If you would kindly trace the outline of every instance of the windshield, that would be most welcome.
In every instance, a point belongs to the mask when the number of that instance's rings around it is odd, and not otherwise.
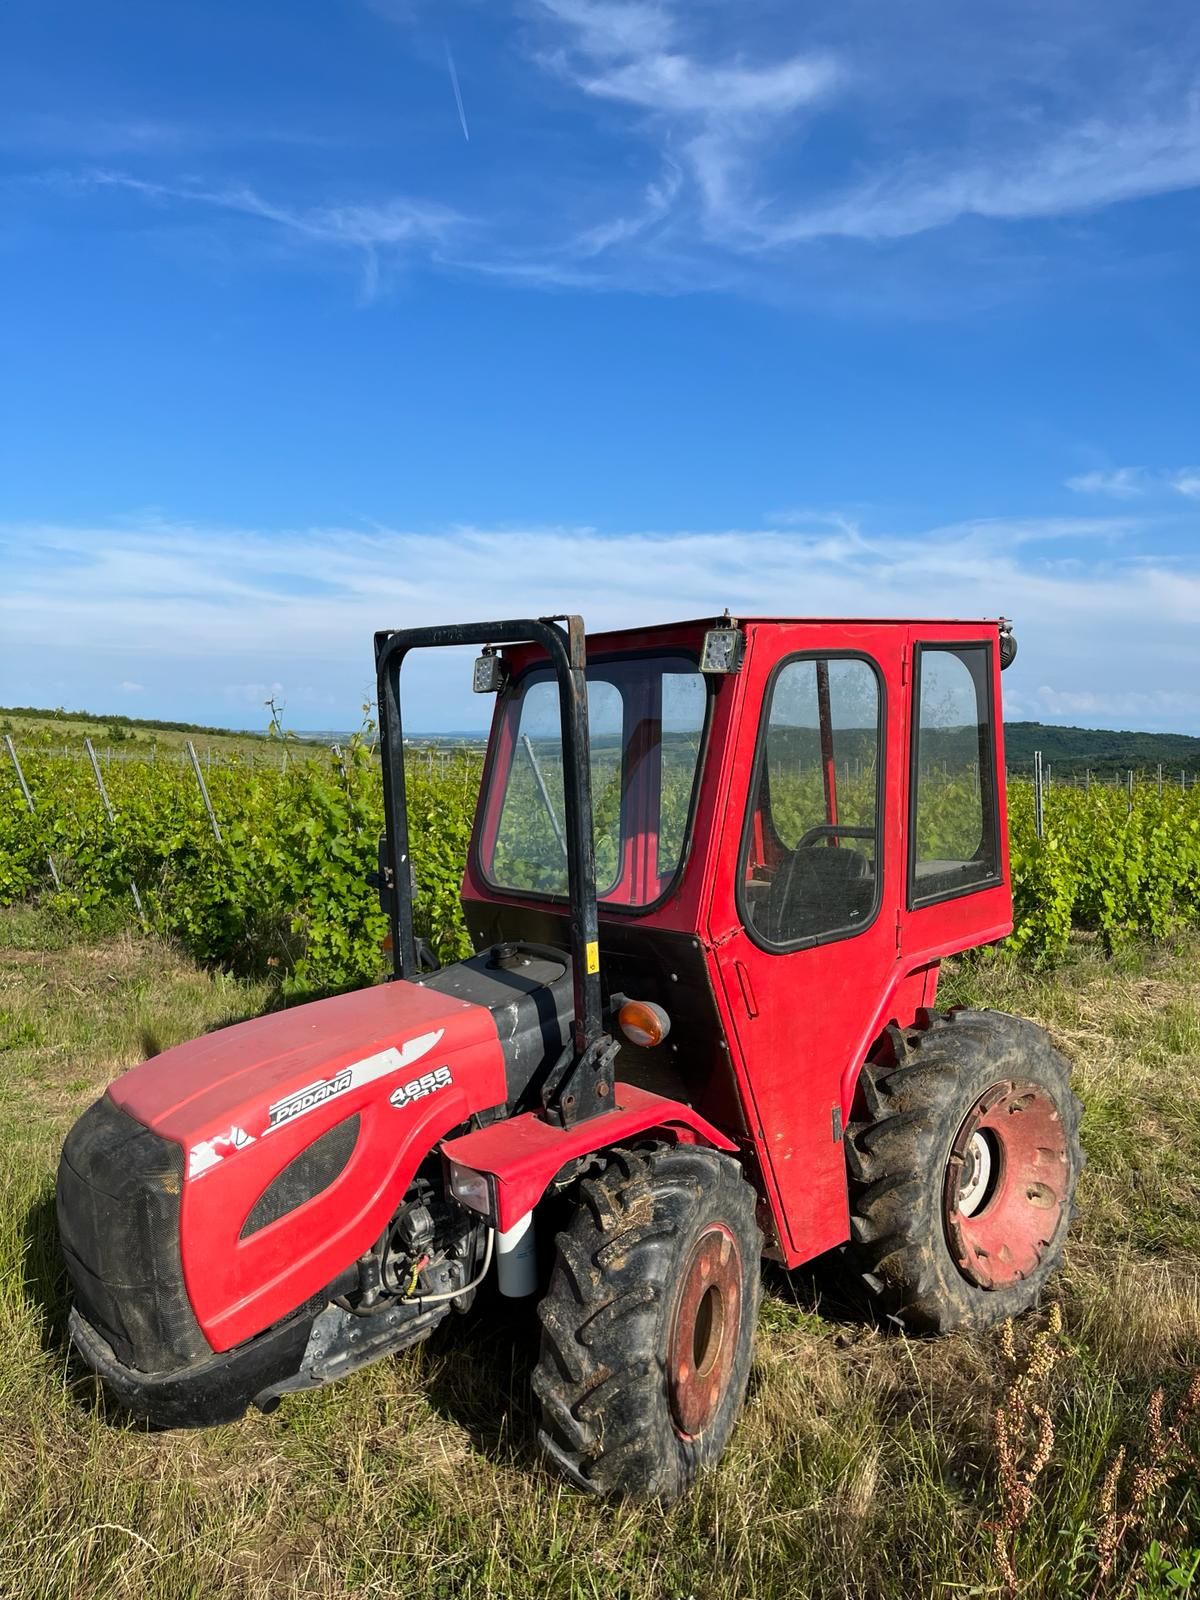
[[[695,661],[681,654],[592,662],[587,670],[597,896],[611,903],[643,908],[659,900],[670,886],[682,860],[706,719],[707,687]],[[565,897],[568,887],[559,691],[551,671],[538,669],[522,677],[509,700],[493,778],[480,857],[485,875],[495,887]]]

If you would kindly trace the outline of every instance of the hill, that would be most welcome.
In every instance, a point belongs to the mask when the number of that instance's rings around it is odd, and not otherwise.
[[[1121,777],[1129,770],[1153,774],[1160,763],[1169,777],[1185,771],[1190,779],[1200,777],[1200,736],[1127,730],[1091,729],[1017,720],[1004,725],[1008,769],[1018,775],[1032,772],[1034,752],[1041,749],[1044,763],[1061,777],[1081,776],[1089,769],[1097,777]],[[159,743],[179,746],[189,736],[199,745],[214,748],[261,743],[265,733],[111,714],[28,707],[0,707],[0,733],[10,732],[19,743],[23,737],[71,744],[90,736],[96,746],[129,743]],[[432,746],[482,745],[482,734],[422,734],[418,742]],[[292,736],[302,741],[326,744],[348,738],[347,732],[305,730]]]
[[[1087,770],[1100,777],[1122,775],[1129,770],[1152,774],[1161,763],[1166,774],[1176,776],[1185,770],[1190,778],[1200,773],[1200,737],[1178,734],[1092,729],[1018,721],[1005,724],[1006,757],[1010,772],[1031,772],[1035,750],[1041,750],[1044,762],[1061,776],[1081,775]]]

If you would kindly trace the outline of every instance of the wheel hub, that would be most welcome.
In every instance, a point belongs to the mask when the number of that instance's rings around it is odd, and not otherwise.
[[[999,1288],[1028,1276],[1039,1264],[1058,1227],[1068,1193],[1067,1137],[1051,1096],[1040,1085],[1016,1080],[994,1084],[972,1105],[951,1147],[944,1178],[944,1219],[949,1246],[960,1271],[970,1281],[985,1289]]]
[[[727,1387],[738,1338],[742,1291],[742,1261],[736,1239],[722,1224],[712,1224],[697,1241],[680,1276],[678,1295],[668,1347],[667,1368],[669,1401],[676,1430],[682,1438],[696,1437],[711,1423]]]

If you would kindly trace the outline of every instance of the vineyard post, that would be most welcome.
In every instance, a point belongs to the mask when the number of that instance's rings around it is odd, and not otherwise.
[[[5,734],[5,743],[16,773],[28,810],[31,814],[35,812],[35,804],[30,790],[25,778],[11,735]],[[50,874],[56,889],[62,889],[61,880],[52,855],[48,853],[46,859]]]
[[[1134,779],[1133,769],[1129,769],[1127,775],[1127,789],[1128,808],[1131,814],[1133,809]]]
[[[568,859],[568,847],[566,838],[552,803],[542,771],[529,736],[522,734],[521,742],[531,766],[544,808],[563,854],[564,860]]]
[[[1043,766],[1042,751],[1034,750],[1034,775],[1035,829],[1038,839],[1043,838],[1044,826]]]
[[[199,761],[192,741],[190,739],[185,743],[209,819],[214,837],[218,845],[223,842],[216,816],[212,805]]]
[[[1157,788],[1158,798],[1161,799],[1163,792],[1163,764],[1160,762],[1157,769]]]
[[[94,748],[89,737],[84,738],[85,749],[91,764],[100,796],[110,825],[115,827],[115,816],[108,796]],[[139,891],[135,879],[131,876],[129,881],[132,897],[140,920],[145,929],[146,919]]]
[[[1091,772],[1090,768],[1085,769],[1085,793],[1090,793]]]

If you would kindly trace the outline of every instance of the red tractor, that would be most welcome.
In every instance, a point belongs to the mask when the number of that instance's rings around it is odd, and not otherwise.
[[[934,1011],[941,960],[1011,931],[999,673],[1016,649],[1006,622],[699,620],[586,638],[575,617],[385,632],[375,636],[386,820],[377,886],[391,922],[394,978],[380,985],[238,1024],[169,1050],[118,1078],[68,1135],[58,1175],[58,1222],[75,1298],[69,1321],[74,1345],[124,1409],[160,1425],[217,1423],[331,1380],[424,1337],[494,1274],[501,1295],[540,1296],[541,1348],[533,1379],[545,1452],[574,1483],[593,1491],[674,1497],[721,1453],[746,1392],[764,1255],[790,1268],[840,1248],[884,1312],[910,1331],[979,1330],[1033,1304],[1061,1257],[1081,1155],[1068,1066],[1038,1027],[1000,1012]],[[439,969],[416,935],[399,689],[401,665],[413,648],[481,644],[473,687],[498,696],[461,898],[476,955]]]

